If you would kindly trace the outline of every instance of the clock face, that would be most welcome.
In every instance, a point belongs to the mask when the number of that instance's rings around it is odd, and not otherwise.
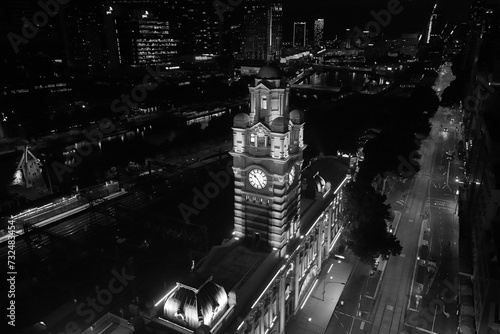
[[[292,166],[291,171],[290,169],[288,181],[289,185],[292,185],[293,181],[294,183],[295,173],[295,166]]]
[[[257,189],[262,189],[266,186],[267,182],[267,177],[265,173],[260,169],[254,169],[250,171],[249,176],[249,181],[251,185],[252,186]]]

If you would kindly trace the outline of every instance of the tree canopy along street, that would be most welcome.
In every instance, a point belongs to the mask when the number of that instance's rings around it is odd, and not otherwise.
[[[402,252],[402,247],[400,243],[394,235],[388,231],[386,222],[391,219],[390,209],[390,205],[385,204],[386,196],[376,193],[374,189],[369,185],[357,182],[352,182],[346,186],[343,201],[343,207],[342,218],[345,228],[344,237],[347,245],[355,255],[357,255],[362,261],[371,263],[379,256],[398,255]]]

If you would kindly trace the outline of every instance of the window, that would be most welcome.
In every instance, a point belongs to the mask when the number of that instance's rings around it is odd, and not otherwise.
[[[257,146],[260,147],[266,147],[267,145],[267,136],[263,136],[265,135],[261,136],[258,136],[257,139]]]
[[[279,110],[279,100],[277,99],[272,99],[271,102],[271,106],[272,110]]]
[[[261,99],[261,109],[267,109],[267,96],[262,96]]]

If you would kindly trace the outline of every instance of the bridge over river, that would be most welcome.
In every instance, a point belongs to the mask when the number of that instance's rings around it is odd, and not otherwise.
[[[376,69],[376,68],[351,67],[345,66],[320,65],[315,65],[305,70],[296,77],[290,81],[291,88],[295,89],[321,91],[328,91],[337,92],[344,87],[350,88],[356,91],[361,91],[365,89],[365,86],[378,88],[387,86],[391,81],[393,73],[392,71]]]

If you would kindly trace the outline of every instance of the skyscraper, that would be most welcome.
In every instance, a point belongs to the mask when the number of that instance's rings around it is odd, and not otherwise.
[[[177,55],[177,45],[178,41],[173,35],[173,29],[172,25],[168,20],[161,18],[158,12],[155,8],[151,9],[145,5],[131,7],[125,4],[108,6],[106,10],[106,24],[109,52],[110,50],[110,65],[113,67],[122,66],[137,67],[167,64]]]
[[[78,68],[88,71],[97,69],[101,69],[107,60],[107,50],[104,37],[103,4],[95,1],[83,2],[71,2],[64,6],[60,6],[60,16],[64,47],[68,67],[73,69]]]
[[[283,0],[274,0],[270,5],[268,11],[268,24],[267,35],[268,39],[267,54],[267,60],[271,61],[281,56],[282,31],[283,13],[283,6],[282,4]]]
[[[219,54],[220,50],[221,28],[221,23],[217,15],[214,14],[212,2],[200,0],[182,0],[175,4],[174,8],[177,18],[171,18],[179,22],[176,28],[179,41],[179,54],[193,56],[205,54]]]
[[[305,47],[306,43],[306,22],[294,22],[293,37],[293,46],[296,47]]]
[[[314,40],[315,46],[319,46],[322,45],[323,41],[324,25],[324,19],[316,19],[314,23]]]
[[[247,0],[244,6],[243,43],[241,54],[242,58],[250,59],[271,60],[280,56],[281,43],[282,39],[282,24],[283,0]]]

